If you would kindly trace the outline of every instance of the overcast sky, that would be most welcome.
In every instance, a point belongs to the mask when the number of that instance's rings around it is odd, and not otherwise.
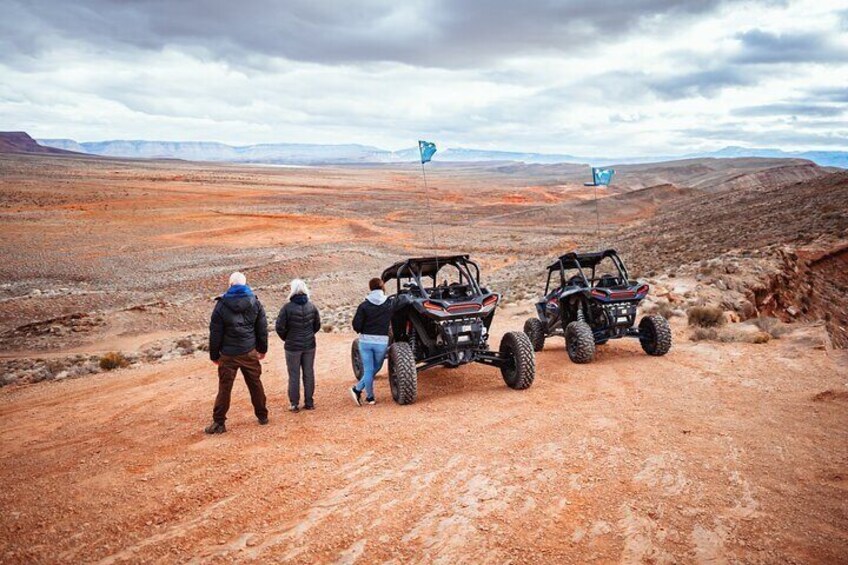
[[[81,141],[113,139],[211,140],[234,144],[271,142],[360,143],[391,149],[410,147],[421,137],[448,146],[616,156],[676,154],[733,145],[790,149],[848,149],[848,0],[749,1],[587,0],[537,2],[506,0],[327,0],[0,0],[0,130],[24,130],[36,137],[72,138]]]

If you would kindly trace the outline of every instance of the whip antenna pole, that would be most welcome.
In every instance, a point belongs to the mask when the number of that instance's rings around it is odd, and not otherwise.
[[[428,217],[428,221],[430,229],[431,239],[431,245],[434,255],[436,255],[435,237],[432,217],[432,213],[429,195],[429,190],[428,188],[424,164],[422,161],[421,165],[425,191],[425,197]]]
[[[601,248],[600,229],[599,213],[597,193],[597,183],[594,186],[594,199],[596,215],[596,235],[597,245],[599,249]]]

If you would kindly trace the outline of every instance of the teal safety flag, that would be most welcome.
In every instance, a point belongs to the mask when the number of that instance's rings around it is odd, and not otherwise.
[[[432,157],[437,151],[435,143],[419,140],[419,147],[421,159],[421,163],[423,164],[430,161]]]
[[[593,181],[595,186],[607,186],[610,184],[613,177],[615,173],[615,169],[611,169],[597,168],[593,167],[592,169]]]

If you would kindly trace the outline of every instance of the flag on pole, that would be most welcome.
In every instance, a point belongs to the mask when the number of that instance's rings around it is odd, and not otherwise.
[[[593,182],[595,186],[607,186],[610,184],[615,173],[615,169],[610,169],[598,168],[592,167]]]
[[[423,164],[427,162],[430,162],[433,155],[437,151],[435,143],[419,140],[419,148],[421,159],[421,163]]]

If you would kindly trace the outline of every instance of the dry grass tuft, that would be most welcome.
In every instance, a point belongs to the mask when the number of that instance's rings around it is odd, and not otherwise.
[[[129,360],[120,352],[110,352],[105,354],[100,358],[99,365],[102,370],[109,371],[120,368],[128,367],[130,364]]]
[[[725,324],[724,312],[721,308],[713,306],[694,306],[687,311],[688,325],[704,328],[714,328],[722,326]]]

